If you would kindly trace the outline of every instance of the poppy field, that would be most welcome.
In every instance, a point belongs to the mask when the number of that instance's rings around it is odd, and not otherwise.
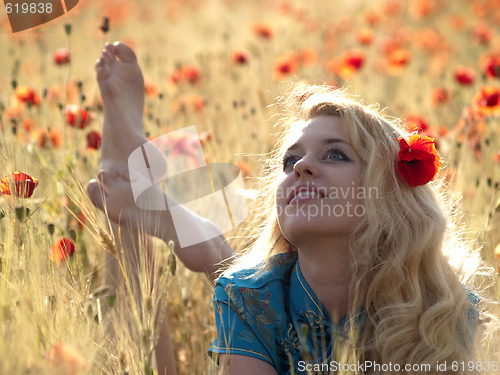
[[[473,281],[486,295],[500,301],[500,0],[353,0],[349,1],[261,0],[151,0],[147,2],[114,0],[82,0],[70,13],[39,27],[13,34],[5,11],[0,13],[0,374],[155,374],[152,352],[158,329],[151,317],[166,308],[179,374],[215,374],[217,369],[205,353],[216,334],[211,302],[213,288],[204,274],[189,272],[178,260],[176,268],[170,247],[155,240],[152,245],[158,258],[160,290],[150,288],[147,267],[141,264],[138,279],[145,293],[144,302],[118,301],[104,281],[104,257],[119,252],[104,215],[93,206],[85,192],[86,183],[98,174],[103,112],[93,66],[105,42],[123,41],[135,50],[145,78],[145,134],[151,138],[195,124],[206,161],[238,164],[250,195],[273,143],[279,111],[274,101],[292,83],[313,83],[345,88],[368,103],[379,103],[387,115],[403,119],[410,130],[435,138],[442,165],[440,175],[449,191],[455,212],[465,230],[463,235],[474,242],[486,267]],[[248,229],[243,225],[228,236],[233,249],[243,248]],[[171,145],[172,152],[188,153],[191,139],[180,139]],[[463,266],[464,277],[470,276],[479,263],[470,261]],[[129,322],[117,310],[124,305],[134,313]],[[109,324],[122,326],[119,335],[109,335]],[[500,316],[498,306],[491,305],[489,313]]]

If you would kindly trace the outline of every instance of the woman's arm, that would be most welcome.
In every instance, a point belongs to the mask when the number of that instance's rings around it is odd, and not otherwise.
[[[222,375],[277,375],[276,370],[268,363],[259,359],[242,355],[231,355],[221,354],[219,357],[219,374]]]

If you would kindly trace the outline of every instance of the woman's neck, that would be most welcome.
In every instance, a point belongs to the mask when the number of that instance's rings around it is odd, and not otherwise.
[[[326,244],[317,244],[314,248],[310,246],[304,247],[298,247],[299,262],[301,273],[311,289],[329,312],[333,322],[337,323],[343,319],[352,309],[360,306],[350,306],[350,284],[352,275],[349,257],[349,251],[347,246],[343,247],[336,243],[336,247]]]

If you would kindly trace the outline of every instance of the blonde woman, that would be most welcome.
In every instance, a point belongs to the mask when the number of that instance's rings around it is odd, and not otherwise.
[[[208,351],[224,374],[390,373],[476,373],[462,364],[474,358],[474,338],[479,318],[478,297],[463,285],[445,257],[447,219],[440,206],[441,199],[435,177],[441,165],[432,139],[417,135],[410,137],[397,122],[386,120],[374,109],[349,98],[341,91],[325,87],[303,86],[294,90],[286,102],[290,110],[282,123],[282,135],[270,157],[255,215],[256,236],[252,244],[216,282],[214,304],[218,335]],[[105,110],[100,181],[89,184],[89,194],[99,209],[105,207],[113,220],[139,226],[138,217],[146,217],[146,231],[165,240],[177,238],[168,211],[149,217],[134,205],[123,164],[132,150],[146,141],[142,133],[142,76],[132,50],[122,44],[106,45],[96,67]],[[214,280],[220,262],[233,254],[232,250],[213,224],[186,212],[186,224],[197,230],[220,234],[205,243],[179,250],[178,255],[191,269],[208,272]],[[167,337],[165,347],[156,354],[170,375],[174,370]],[[131,134],[127,137],[114,137],[112,133],[120,127]],[[120,114],[118,108],[134,112]]]
[[[375,110],[349,98],[342,91],[319,87],[302,87],[293,92],[285,104],[291,109],[282,125],[282,135],[272,154],[263,184],[259,236],[245,255],[217,281],[214,298],[218,335],[210,350],[222,366],[229,366],[231,374],[251,374],[257,367],[261,374],[352,373],[460,373],[472,370],[457,365],[473,359],[474,336],[478,322],[478,298],[463,285],[443,254],[447,220],[440,207],[441,197],[432,181],[441,166],[432,138],[407,134],[401,126],[384,118]]]

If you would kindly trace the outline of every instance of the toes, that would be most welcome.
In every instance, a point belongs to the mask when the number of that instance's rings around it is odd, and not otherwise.
[[[105,61],[101,58],[102,59],[97,60],[95,66],[95,68],[97,76],[97,80],[100,81],[105,79],[110,75],[111,71],[109,65],[107,65]]]
[[[114,49],[114,51],[119,60],[125,62],[135,62],[137,59],[134,51],[128,46],[124,44],[119,42],[115,42],[113,45]]]
[[[110,65],[116,62],[116,58],[111,49],[112,48],[104,48],[101,54],[102,58],[106,63]]]

